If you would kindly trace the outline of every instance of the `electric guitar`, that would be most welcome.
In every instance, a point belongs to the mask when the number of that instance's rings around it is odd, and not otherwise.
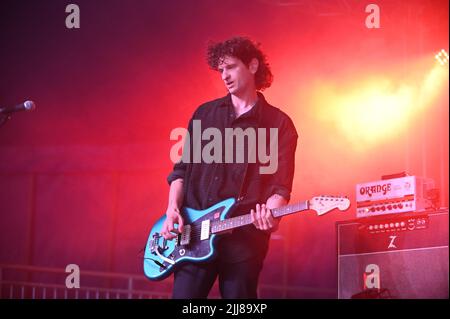
[[[214,205],[204,210],[197,210],[190,208],[183,208],[184,227],[182,233],[172,240],[166,240],[160,233],[163,224],[166,218],[165,215],[158,220],[151,229],[146,245],[144,255],[144,273],[151,280],[162,280],[171,274],[177,265],[185,261],[198,262],[209,260],[215,255],[215,241],[218,234],[240,227],[247,225],[252,224],[251,218],[250,214],[238,216],[230,218],[226,218],[231,208],[235,202],[235,198],[229,198]],[[348,198],[343,197],[323,196],[319,196],[306,201],[277,208],[271,210],[272,214],[274,218],[308,210],[314,210],[320,216],[336,208],[342,211],[348,209],[350,202]]]

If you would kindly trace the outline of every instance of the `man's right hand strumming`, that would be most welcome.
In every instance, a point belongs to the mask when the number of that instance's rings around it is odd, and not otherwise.
[[[167,212],[166,213],[166,218],[163,224],[162,228],[161,233],[165,239],[172,239],[176,237],[177,235],[183,231],[183,226],[184,224],[183,219],[178,208],[168,208]],[[175,227],[175,224],[178,224],[178,228]]]
[[[180,178],[173,181],[170,185],[169,198],[168,203],[168,207],[166,213],[166,219],[163,224],[161,231],[161,233],[165,239],[171,239],[175,238],[178,234],[182,232],[184,223],[180,211],[179,207],[181,207],[183,200],[183,179]],[[178,224],[178,228],[175,228],[175,224]]]

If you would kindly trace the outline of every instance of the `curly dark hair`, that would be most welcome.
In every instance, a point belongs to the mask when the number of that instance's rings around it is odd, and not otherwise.
[[[273,76],[268,63],[266,55],[260,50],[260,44],[252,42],[249,38],[240,36],[231,38],[222,42],[214,43],[216,42],[210,42],[207,50],[207,61],[210,68],[217,71],[219,65],[226,56],[231,56],[239,59],[248,67],[252,59],[255,58],[259,61],[259,66],[255,76],[255,85],[257,90],[263,90],[271,85],[273,80]]]

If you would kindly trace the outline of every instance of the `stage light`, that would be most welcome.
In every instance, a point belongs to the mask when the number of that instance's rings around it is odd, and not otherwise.
[[[352,82],[345,85],[339,85],[328,87],[323,84],[316,90],[313,103],[318,106],[315,111],[319,119],[332,122],[341,133],[346,136],[354,149],[363,150],[371,145],[380,143],[395,137],[407,124],[407,119],[413,110],[411,106],[414,102],[416,93],[414,88],[398,81],[384,77],[375,77]]]
[[[429,109],[435,106],[440,94],[444,93],[448,82],[448,57],[442,51],[440,56],[442,63],[430,63],[430,53],[416,61],[409,61],[409,73],[406,75],[395,70],[387,70],[383,73],[362,74],[355,74],[354,78],[344,82],[335,81],[317,81],[311,90],[311,104],[315,106],[313,110],[315,117],[322,121],[333,125],[337,132],[346,138],[347,146],[359,151],[363,151],[373,146],[389,142],[407,132],[415,118],[421,116]]]
[[[442,65],[444,65],[448,64],[449,60],[449,56],[447,52],[443,49],[440,52],[435,55],[435,59]]]

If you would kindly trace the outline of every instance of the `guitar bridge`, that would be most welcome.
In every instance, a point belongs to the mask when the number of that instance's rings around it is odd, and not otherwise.
[[[180,235],[179,244],[180,245],[187,245],[190,243],[191,235],[191,225],[185,225],[182,234]]]
[[[160,234],[156,232],[153,234],[153,238],[150,241],[150,252],[154,254],[156,254],[157,249],[159,252],[160,250],[164,251],[168,249],[167,242],[167,240],[160,235]],[[162,246],[159,245],[160,238],[163,238]]]

